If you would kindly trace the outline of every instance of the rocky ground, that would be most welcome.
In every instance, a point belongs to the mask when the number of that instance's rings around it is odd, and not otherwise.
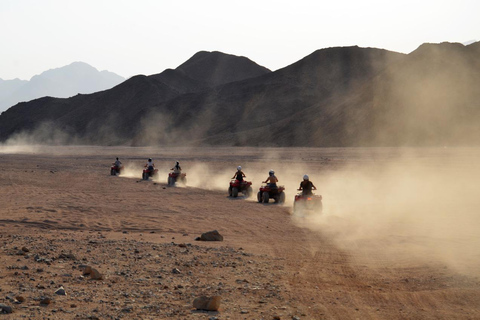
[[[169,152],[154,152],[154,160],[162,173],[158,181],[140,181],[141,165],[148,150],[131,148],[120,149],[66,148],[45,152],[0,154],[0,306],[6,319],[325,319],[480,319],[480,284],[478,270],[478,237],[472,236],[467,228],[453,239],[431,234],[397,234],[401,221],[384,236],[357,232],[371,223],[364,214],[358,221],[344,214],[348,208],[340,206],[346,200],[336,191],[336,197],[323,187],[324,206],[321,223],[310,217],[292,215],[292,191],[288,195],[286,205],[262,204],[242,198],[227,198],[228,180],[239,162],[243,163],[247,174],[257,189],[271,163],[262,168],[262,163],[277,156],[257,149],[176,150],[174,156]],[[372,154],[358,155],[358,151],[338,150],[302,150],[284,153],[276,167],[278,171],[307,162],[324,176],[352,175],[348,165],[363,166]],[[166,187],[166,174],[173,159],[180,159],[189,179],[186,187]],[[123,178],[108,175],[110,160],[121,152],[132,173],[126,172]],[[216,311],[199,310],[193,307],[194,298],[220,296],[220,308]],[[429,244],[440,242],[451,257],[468,247],[469,251],[456,264],[435,254]],[[215,242],[195,241],[202,233],[217,229],[225,240]],[[295,189],[296,181],[286,170],[279,178],[291,190]],[[375,154],[375,161],[389,159],[388,153]],[[84,274],[87,267],[97,270],[101,275]],[[336,187],[326,178],[322,183],[332,190]],[[476,220],[469,224],[476,230]]]

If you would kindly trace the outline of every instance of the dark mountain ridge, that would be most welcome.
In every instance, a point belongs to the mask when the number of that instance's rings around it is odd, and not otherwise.
[[[66,132],[79,143],[148,145],[155,144],[201,144],[275,146],[340,146],[477,145],[480,132],[480,68],[479,43],[464,46],[460,44],[443,43],[439,44],[424,44],[408,55],[372,48],[347,47],[322,49],[282,69],[272,72],[245,58],[220,53],[199,52],[175,70],[168,69],[158,75],[134,77],[111,89],[90,95],[82,95],[66,99],[44,98],[15,106],[0,116],[0,138],[4,140],[18,132],[34,130],[39,124],[46,121]]]

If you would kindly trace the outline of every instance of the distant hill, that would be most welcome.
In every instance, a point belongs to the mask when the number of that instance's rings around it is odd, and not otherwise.
[[[67,99],[44,98],[17,105],[0,115],[0,139],[4,140],[20,132],[28,134],[42,126],[42,134],[52,127],[69,137],[65,142],[102,144],[152,145],[193,145],[205,144],[222,145],[341,147],[346,146],[437,146],[480,145],[480,42],[466,46],[454,43],[424,44],[408,55],[375,48],[343,47],[321,49],[282,69],[272,72],[247,59],[217,52],[200,52],[174,70],[170,69],[153,76],[136,76],[109,90],[88,95],[80,95]],[[37,129],[34,136],[45,140],[49,134],[39,136]]]
[[[106,71],[99,71],[93,67],[83,62],[74,62],[72,64],[59,68],[49,70],[33,77],[30,81],[14,80],[6,80],[0,81],[0,112],[14,105],[19,102],[29,101],[40,97],[49,96],[61,98],[65,98],[70,97],[79,93],[86,94],[109,89],[125,80],[124,78],[114,73]]]

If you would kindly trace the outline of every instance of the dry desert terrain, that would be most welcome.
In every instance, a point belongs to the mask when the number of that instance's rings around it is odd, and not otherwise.
[[[0,153],[0,303],[12,309],[12,313],[0,316],[8,319],[480,319],[480,222],[479,207],[480,149],[470,148],[377,148],[318,149],[298,148],[159,148],[48,146],[24,147],[2,146]],[[258,203],[253,199],[227,197],[228,184],[239,164],[256,190],[273,168],[281,184],[286,186],[287,202],[283,205]],[[324,211],[294,215],[292,206],[295,190],[306,172],[323,196]],[[177,159],[187,174],[187,187],[166,187],[167,174]],[[219,311],[202,311],[193,308],[192,301],[201,295],[222,297]],[[141,181],[142,167],[148,157],[152,157],[160,173],[159,180]],[[222,242],[194,241],[202,233],[217,229],[224,238]],[[117,155],[127,168],[122,176],[110,176],[109,168]],[[82,273],[86,265],[101,272],[102,279],[95,280]],[[65,295],[54,293],[63,286]]]

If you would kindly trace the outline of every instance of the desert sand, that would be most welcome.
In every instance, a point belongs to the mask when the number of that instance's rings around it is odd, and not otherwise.
[[[395,149],[383,148],[310,149],[306,148],[184,148],[68,147],[0,147],[0,303],[12,308],[13,314],[1,316],[7,319],[393,319],[480,319],[480,261],[479,209],[480,148]],[[227,197],[228,182],[240,164],[256,190],[273,168],[281,184],[286,186],[287,200],[284,205],[258,203],[253,199]],[[306,172],[323,196],[324,211],[304,215],[293,214],[292,206],[295,190]],[[187,174],[187,187],[166,187],[167,173],[177,159]],[[192,301],[200,295],[222,296],[219,311],[194,310]],[[159,181],[141,181],[142,167],[148,157],[152,157],[160,173]],[[194,241],[201,233],[217,229],[225,238],[222,242]],[[110,176],[109,168],[117,155],[127,168],[122,176]],[[102,273],[103,279],[93,280],[82,272],[84,266],[90,266]],[[66,295],[54,294],[61,287],[65,289]],[[46,297],[51,299],[49,304],[39,303]]]

